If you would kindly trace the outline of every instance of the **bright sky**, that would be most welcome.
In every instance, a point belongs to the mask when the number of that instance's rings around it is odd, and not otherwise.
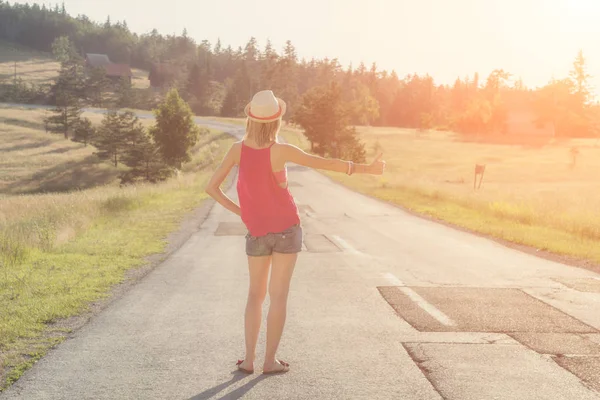
[[[262,48],[268,38],[277,49],[282,49],[287,38],[294,44],[300,57],[338,58],[345,68],[351,61],[356,66],[362,60],[369,66],[373,62],[388,70],[395,69],[401,77],[409,73],[430,74],[437,83],[452,83],[456,78],[479,72],[482,81],[494,68],[502,68],[517,76],[521,76],[527,86],[534,87],[547,83],[553,75],[558,78],[566,77],[579,48],[583,49],[588,62],[588,72],[594,76],[593,85],[600,90],[600,0],[298,0],[171,0],[162,2],[145,0],[64,0],[70,15],[85,14],[94,20],[104,21],[109,13],[112,20],[126,20],[133,32],[144,33],[156,28],[162,33],[181,33],[185,26],[189,35],[199,41],[207,39],[214,44],[219,37],[224,45],[244,46],[252,35]]]

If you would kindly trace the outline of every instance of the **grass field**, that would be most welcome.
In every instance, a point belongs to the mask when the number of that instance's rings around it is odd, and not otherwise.
[[[0,194],[26,194],[63,191],[75,189],[85,189],[114,182],[123,167],[115,168],[108,163],[97,159],[93,154],[97,149],[67,140],[60,135],[45,133],[44,120],[50,113],[43,109],[35,110],[8,108],[0,106]],[[95,125],[99,125],[104,115],[95,113],[84,113],[83,116],[89,118]],[[149,119],[141,119],[141,124],[147,127],[154,122]]]
[[[43,120],[48,114],[43,110],[23,110],[0,108],[0,194],[18,194],[69,190],[75,188],[84,189],[114,182],[120,171],[93,156],[95,148],[67,140],[60,135],[45,133]],[[96,123],[100,119],[94,118]]]
[[[27,82],[38,84],[52,84],[59,73],[60,67],[60,63],[53,59],[52,54],[33,50],[10,43],[0,41],[0,81],[10,82],[14,79],[15,73],[15,66],[17,76]],[[132,68],[133,77],[132,82],[132,86],[137,89],[147,89],[151,86],[148,77],[148,72],[144,70]]]
[[[53,79],[57,76],[60,68],[60,64],[52,58],[51,54],[32,50],[12,44],[0,41],[0,82],[4,80],[12,81],[15,74],[15,65],[17,76],[25,81],[38,84],[51,83]]]
[[[540,148],[463,142],[453,133],[432,131],[423,135],[411,130],[391,128],[363,128],[358,129],[368,151],[368,162],[372,160],[378,151],[382,151],[387,164],[386,174],[382,177],[359,175],[348,177],[342,174],[326,173],[330,177],[358,191],[402,206],[419,214],[430,216],[470,230],[515,243],[600,264],[600,143],[596,140],[576,140],[551,143]],[[308,149],[308,143],[299,130],[288,129],[281,133],[290,142]],[[485,164],[486,168],[481,190],[474,190],[474,164]],[[577,162],[573,167],[571,151],[574,146],[580,151]]]
[[[53,135],[45,134],[39,124],[44,112],[0,109],[0,178],[3,182],[0,198],[0,389],[14,381],[52,346],[64,339],[66,332],[62,319],[84,312],[91,302],[105,297],[113,285],[123,281],[126,271],[143,265],[145,257],[162,252],[166,246],[165,237],[176,229],[187,213],[207,198],[202,189],[232,140],[228,135],[216,132],[204,134],[195,149],[193,161],[185,165],[181,176],[159,185],[141,185],[121,189],[114,184],[117,172],[112,167],[93,160],[92,150]],[[89,189],[65,193],[25,195],[16,193],[36,191],[35,182],[49,189],[66,189],[70,186],[79,187],[84,183]]]

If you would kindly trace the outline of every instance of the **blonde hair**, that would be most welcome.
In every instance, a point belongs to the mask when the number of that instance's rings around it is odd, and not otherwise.
[[[260,147],[264,146],[276,140],[279,131],[281,126],[281,117],[275,121],[265,123],[257,122],[248,118],[246,125],[246,131],[244,139],[251,139]]]

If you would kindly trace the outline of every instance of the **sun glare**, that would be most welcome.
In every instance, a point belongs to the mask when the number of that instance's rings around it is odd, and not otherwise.
[[[582,14],[587,14],[591,12],[598,11],[600,8],[600,3],[596,0],[571,0],[567,2],[569,8],[578,12]]]
[[[568,0],[563,3],[564,4],[563,8],[564,16],[570,20],[575,23],[581,22],[592,19],[596,20],[600,15],[600,1],[596,0]]]

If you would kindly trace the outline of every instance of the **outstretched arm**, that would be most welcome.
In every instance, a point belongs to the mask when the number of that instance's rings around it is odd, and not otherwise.
[[[230,149],[217,169],[214,173],[206,187],[205,191],[220,204],[225,208],[236,214],[241,216],[241,208],[236,204],[227,196],[223,192],[220,187],[227,176],[236,163],[236,145],[234,144]]]
[[[311,168],[345,173],[349,172],[350,162],[338,159],[326,158],[310,154],[293,145],[286,144],[284,148],[284,154],[286,161]],[[381,154],[370,164],[360,164],[354,163],[352,169],[354,173],[382,175],[385,168],[385,162],[381,160]]]

